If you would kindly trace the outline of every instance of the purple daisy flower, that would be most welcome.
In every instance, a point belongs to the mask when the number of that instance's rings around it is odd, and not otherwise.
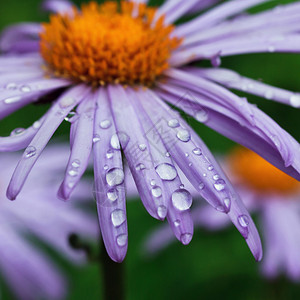
[[[265,247],[264,258],[260,269],[265,277],[273,279],[283,273],[293,281],[300,281],[300,259],[299,255],[300,247],[300,219],[299,215],[300,203],[300,183],[282,172],[275,168],[252,151],[244,149],[236,149],[224,163],[225,168],[233,181],[238,192],[249,210],[258,214],[263,234]],[[222,229],[229,225],[229,220],[224,215],[218,214],[207,205],[201,205],[192,210],[192,214],[195,226],[205,228],[212,231]],[[169,245],[174,239],[171,231],[166,225],[151,234],[147,240],[145,246],[145,250],[150,254],[156,253]],[[131,188],[131,195],[137,195],[137,192]],[[192,194],[196,194],[195,190]]]
[[[63,164],[68,155],[68,148],[56,146],[45,151],[45,155],[30,175],[32,179],[25,186],[19,202],[7,202],[4,188],[9,182],[9,176],[13,171],[13,167],[18,159],[18,155],[12,154],[4,154],[0,156],[1,167],[0,176],[1,198],[0,216],[1,220],[0,233],[0,273],[18,299],[61,299],[65,297],[67,290],[67,281],[61,271],[49,257],[27,240],[26,235],[32,235],[48,244],[68,259],[75,263],[84,263],[85,253],[72,250],[68,242],[70,234],[77,234],[96,239],[98,235],[98,228],[96,220],[80,210],[78,206],[84,203],[90,189],[88,184],[82,182],[79,191],[74,193],[73,202],[68,203],[55,200],[56,196],[53,186],[58,185],[57,176],[59,172],[63,174]]]
[[[0,119],[30,103],[42,101],[43,97],[56,91],[62,93],[53,103],[51,109],[38,121],[19,135],[1,138],[0,151],[9,151],[26,149],[13,175],[7,191],[7,197],[14,200],[21,190],[29,173],[53,134],[66,117],[71,123],[71,151],[64,180],[59,191],[60,198],[67,199],[78,183],[87,166],[93,148],[94,157],[95,185],[101,231],[108,252],[113,260],[120,262],[126,256],[128,235],[127,228],[122,152],[124,154],[145,208],[155,218],[162,220],[167,217],[175,236],[185,245],[191,241],[193,233],[193,223],[189,209],[192,203],[191,195],[183,186],[177,171],[181,169],[200,195],[219,211],[226,213],[246,240],[254,256],[258,261],[262,256],[261,242],[253,221],[213,156],[203,142],[183,119],[167,103],[174,105],[220,133],[252,149],[285,172],[298,179],[300,167],[299,144],[275,122],[256,107],[229,91],[226,87],[240,89],[246,83],[248,92],[299,107],[299,94],[294,93],[246,79],[228,70],[214,69],[186,68],[187,63],[207,59],[217,66],[222,56],[258,52],[299,52],[299,24],[296,20],[300,11],[300,4],[296,3],[254,15],[240,16],[248,9],[267,0],[234,0],[219,5],[188,22],[175,27],[172,23],[184,15],[212,4],[217,1],[198,1],[169,0],[157,9],[146,6],[146,1],[131,2],[127,1],[112,2],[108,1],[100,5],[93,2],[82,6],[81,10],[74,7],[68,1],[46,1],[45,7],[55,13],[47,24],[23,24],[9,28],[2,34],[1,45],[4,53],[0,58],[0,84],[1,88],[0,109]]]

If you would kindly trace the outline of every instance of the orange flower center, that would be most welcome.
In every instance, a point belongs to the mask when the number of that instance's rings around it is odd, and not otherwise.
[[[47,69],[56,76],[71,79],[77,82],[85,82],[95,86],[111,83],[151,85],[161,73],[169,67],[168,62],[172,51],[180,45],[181,39],[171,38],[170,34],[173,30],[174,26],[165,26],[162,16],[153,26],[153,20],[156,10],[143,4],[138,5],[131,2],[121,1],[121,5],[112,1],[108,1],[101,5],[93,2],[82,6],[81,12],[74,8],[69,14],[59,15],[51,15],[49,23],[43,24],[43,31],[40,36],[40,48],[41,54],[45,61]]]
[[[230,167],[233,173],[241,183],[247,185],[252,188],[260,192],[270,192],[282,194],[291,194],[295,192],[300,189],[300,183],[296,180],[275,167],[255,153],[245,148],[239,148],[235,149],[229,157]]]

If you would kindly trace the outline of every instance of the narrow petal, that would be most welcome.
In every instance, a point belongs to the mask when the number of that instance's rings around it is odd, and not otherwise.
[[[40,120],[36,121],[33,125],[26,129],[18,128],[12,131],[11,135],[7,137],[0,137],[0,152],[5,152],[18,151],[23,149],[27,147],[34,137],[38,130],[41,126],[46,116],[43,116]]]
[[[174,127],[174,133],[169,135],[169,139],[173,139],[172,147],[169,147],[168,150],[180,168],[189,180],[204,198],[214,207],[219,211],[228,213],[229,217],[245,239],[256,260],[262,259],[262,250],[259,236],[256,228],[249,214],[222,170],[206,146],[201,140],[180,117],[179,115],[173,113],[171,109],[160,100],[155,94],[148,90],[144,93],[146,99],[143,103],[144,106],[155,120],[155,124],[162,119],[162,112],[164,117],[160,125],[166,131],[170,124],[171,120],[178,120],[178,127]],[[169,119],[164,119],[167,115]],[[155,105],[152,104],[155,100]]]
[[[111,145],[112,136],[116,137],[113,144],[120,144],[116,134],[116,128],[113,120],[108,97],[106,89],[103,88],[97,92],[98,96],[97,102],[98,104],[95,117],[94,130],[94,163],[95,193],[99,217],[101,232],[106,249],[110,257],[117,262],[122,262],[126,255],[128,244],[128,235],[126,211],[126,205],[124,179],[124,175],[121,151]]]
[[[42,8],[46,11],[48,11],[54,13],[59,13],[61,14],[69,12],[72,10],[73,3],[71,1],[65,0],[44,0],[42,6]]]
[[[218,23],[227,18],[231,17],[240,13],[249,8],[268,1],[270,0],[242,0],[244,1],[237,0],[233,0],[222,4],[202,15],[196,18],[191,21],[177,27],[174,33],[177,36],[185,36],[200,29],[203,29]]]
[[[300,93],[296,93],[269,85],[256,80],[251,79],[242,76],[235,72],[228,69],[214,68],[189,68],[185,70],[191,74],[202,77],[215,82],[223,85],[227,87],[246,92],[247,93],[256,95],[271,100],[277,101],[295,107],[300,107]]]
[[[168,74],[172,77],[177,79],[180,85],[188,89],[189,93],[181,93],[176,96],[184,99],[186,94],[188,99],[197,106],[188,108],[190,113],[193,109],[193,115],[199,111],[205,115],[205,120],[201,120],[208,124],[210,120],[205,109],[210,110],[210,106],[204,103],[205,110],[201,107],[202,95],[204,99],[208,96],[213,102],[218,101],[218,104],[222,106],[222,98],[227,105],[230,105],[230,99],[232,99],[231,112],[237,111],[236,118],[232,118],[232,121],[225,125],[224,129],[219,128],[224,135],[233,139],[248,147],[285,172],[299,179],[300,165],[299,150],[300,146],[296,141],[273,120],[253,105],[251,105],[244,99],[238,97],[227,90],[213,83],[181,71],[169,70]],[[259,140],[263,139],[264,141],[249,147],[249,142],[240,134],[248,131],[247,137],[250,131],[258,137],[252,137],[251,140],[259,138]],[[240,123],[239,128],[243,127],[240,133],[237,128],[233,129],[236,134],[235,138],[232,133],[226,130],[233,120],[236,124]],[[210,126],[218,127],[218,122],[210,122]],[[269,150],[261,147],[267,143],[270,145]],[[220,116],[219,121],[224,121],[224,116]],[[283,161],[278,160],[279,153]],[[177,99],[178,105],[183,106]],[[223,115],[226,110],[219,112]],[[245,119],[241,123],[241,117]],[[293,168],[287,168],[291,166]]]
[[[74,134],[74,139],[72,143],[71,153],[67,167],[65,176],[62,184],[59,191],[59,196],[64,199],[67,200],[74,189],[77,185],[85,171],[88,165],[89,161],[90,154],[92,149],[92,145],[94,126],[94,117],[96,105],[95,96],[90,92],[86,97],[79,105],[76,112],[79,116],[76,122],[76,130]]]
[[[26,149],[17,167],[14,172],[7,191],[7,197],[12,200],[14,200],[21,190],[32,168],[50,139],[58,127],[71,110],[82,100],[84,96],[83,94],[86,93],[86,89],[84,85],[80,85],[71,89],[62,95],[52,107],[48,114],[46,119],[36,134],[34,138]]]

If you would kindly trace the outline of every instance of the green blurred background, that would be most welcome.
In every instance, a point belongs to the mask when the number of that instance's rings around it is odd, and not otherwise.
[[[190,245],[185,247],[176,242],[154,257],[148,258],[142,253],[142,244],[149,233],[161,224],[147,214],[140,201],[131,201],[128,205],[129,239],[129,247],[127,256],[123,265],[127,299],[131,300],[164,299],[224,299],[300,299],[300,285],[290,282],[283,278],[270,282],[261,277],[259,271],[259,264],[254,261],[244,241],[233,226],[219,233],[210,233],[197,229]],[[300,92],[300,54],[266,54],[244,55],[222,59],[222,66],[235,70],[246,76],[256,79],[262,79],[267,83],[280,87]],[[103,282],[101,269],[98,262],[90,262],[84,267],[76,267],[72,266],[46,246],[41,246],[57,259],[64,273],[69,277],[70,285],[68,299],[103,299],[102,292]],[[48,16],[39,10],[40,0],[13,0],[9,1],[1,0],[0,7],[0,30],[8,25],[19,22],[46,21]],[[298,110],[252,96],[247,96],[249,100],[257,105],[300,141],[299,118]],[[29,106],[0,122],[0,135],[7,135],[16,127],[26,127],[33,123],[49,106]],[[226,153],[234,144],[230,141],[202,125],[192,121],[192,125],[212,150],[216,153]],[[69,124],[65,122],[55,136],[68,141]],[[255,12],[270,7],[294,1],[277,0],[250,11]],[[2,299],[14,299],[9,291],[1,280]],[[164,1],[151,1],[151,4],[159,4]],[[98,248],[94,245],[96,253]],[[75,1],[78,5],[81,1]]]

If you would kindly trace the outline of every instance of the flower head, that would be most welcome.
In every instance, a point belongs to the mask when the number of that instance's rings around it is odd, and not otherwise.
[[[187,13],[216,2],[193,0],[169,0],[157,9],[146,7],[146,1],[130,2],[122,1],[120,6],[108,0],[102,5],[93,3],[82,6],[81,10],[66,1],[47,1],[44,5],[55,13],[47,24],[26,27],[24,24],[6,30],[2,36],[1,44],[6,53],[0,57],[1,73],[0,119],[54,91],[60,92],[49,111],[36,123],[21,134],[0,139],[0,150],[7,151],[26,149],[8,187],[7,196],[14,200],[19,193],[30,171],[53,134],[65,118],[71,122],[71,151],[64,180],[59,191],[60,197],[67,199],[79,181],[87,166],[92,147],[94,155],[95,185],[101,231],[109,255],[116,261],[123,261],[127,250],[127,227],[122,153],[124,154],[144,205],[151,216],[162,220],[167,217],[175,235],[183,244],[189,244],[193,234],[193,224],[189,209],[192,203],[191,195],[183,186],[178,172],[180,168],[199,193],[217,210],[227,214],[246,240],[257,260],[262,256],[260,240],[253,221],[221,169],[203,142],[177,112],[169,107],[166,102],[179,108],[220,133],[254,150],[277,167],[296,178],[300,178],[299,144],[275,122],[256,107],[223,87],[240,89],[244,81],[249,87],[248,92],[297,106],[300,95],[244,78],[228,70],[185,67],[190,62],[207,59],[217,66],[222,56],[253,52],[276,51],[299,52],[298,22],[290,21],[291,11],[296,14],[300,9],[300,4],[287,5],[278,12],[268,11],[259,14],[239,17],[245,10],[265,0],[234,0],[222,4],[188,22],[174,27],[174,22]],[[247,218],[247,224],[239,220]]]
[[[36,299],[40,298],[55,299],[63,299],[67,290],[67,283],[62,273],[52,260],[36,246],[28,240],[28,235],[32,235],[44,242],[71,261],[77,263],[82,262],[85,257],[84,253],[72,250],[68,241],[71,234],[85,235],[90,238],[98,237],[97,222],[86,213],[81,212],[79,206],[84,204],[89,189],[87,184],[82,183],[81,188],[78,193],[74,193],[73,202],[69,203],[56,200],[54,186],[58,184],[57,175],[63,171],[62,162],[66,159],[68,152],[67,148],[56,146],[46,151],[44,159],[40,161],[31,174],[31,180],[26,185],[18,202],[7,202],[4,187],[9,183],[9,175],[13,170],[13,165],[17,162],[18,156],[14,154],[3,154],[0,158],[1,163],[0,182],[1,191],[0,196],[1,203],[0,212],[1,223],[0,230],[0,272],[4,279],[18,299]],[[56,158],[59,152],[60,157]]]

